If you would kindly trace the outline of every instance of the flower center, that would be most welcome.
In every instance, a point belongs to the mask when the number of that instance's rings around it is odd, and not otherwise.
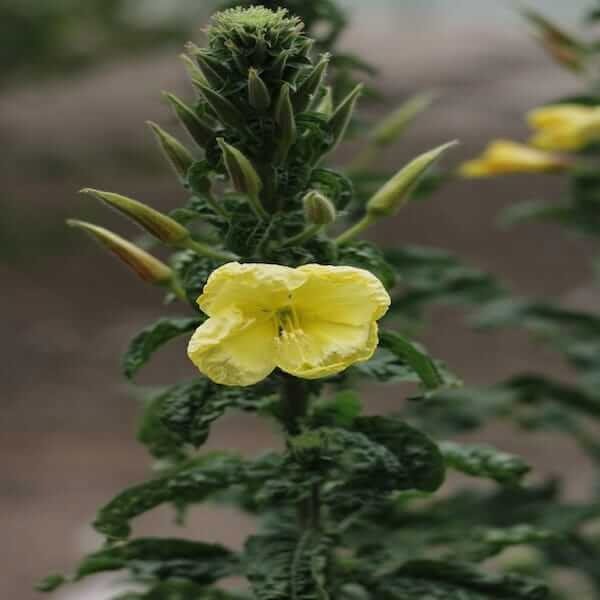
[[[275,317],[277,325],[277,331],[279,338],[286,338],[290,337],[293,338],[303,333],[297,313],[294,307],[290,305],[276,311]]]

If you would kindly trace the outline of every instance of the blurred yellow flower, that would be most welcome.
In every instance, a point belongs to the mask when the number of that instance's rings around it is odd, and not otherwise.
[[[543,172],[561,170],[567,166],[565,159],[559,156],[507,140],[498,140],[491,143],[480,157],[462,164],[458,171],[460,175],[467,178],[483,177],[501,174],[524,172]]]
[[[528,123],[536,132],[530,141],[536,147],[548,150],[576,150],[593,141],[600,140],[600,107],[592,107],[573,104],[543,106],[528,113]]]
[[[242,264],[231,262],[212,272],[198,301],[199,306],[210,318],[196,330],[188,345],[188,355],[198,369],[216,383],[233,386],[249,386],[265,378],[277,367],[297,377],[315,379],[339,373],[354,363],[369,360],[378,345],[377,321],[385,314],[390,304],[390,297],[380,281],[366,270],[343,266],[306,265],[295,269],[271,264]]]

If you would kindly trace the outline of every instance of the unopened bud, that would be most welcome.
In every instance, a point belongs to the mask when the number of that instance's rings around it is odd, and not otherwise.
[[[275,109],[275,120],[279,127],[279,145],[276,155],[277,162],[282,162],[286,160],[290,150],[297,138],[297,131],[295,114],[290,95],[290,86],[286,82],[282,87]]]
[[[80,191],[107,204],[128,217],[163,243],[177,246],[190,237],[190,232],[182,225],[170,217],[136,200],[118,194],[87,188]]]
[[[222,150],[224,162],[234,188],[238,192],[246,194],[253,203],[254,208],[259,207],[258,212],[263,214],[264,210],[260,204],[260,194],[262,187],[262,181],[249,159],[240,151],[226,142],[223,138],[219,138],[218,143]]]
[[[402,169],[375,194],[368,202],[366,207],[368,216],[376,217],[389,216],[395,214],[408,199],[411,192],[421,176],[447,149],[458,143],[454,140],[417,157]]]
[[[168,266],[145,251],[116,234],[104,228],[79,220],[69,219],[66,223],[72,227],[78,228],[86,232],[125,263],[143,280],[152,284],[161,285],[167,284],[172,280],[173,272]]]
[[[396,141],[416,117],[430,106],[433,101],[435,96],[429,92],[423,94],[419,94],[409,99],[388,116],[382,120],[373,133],[372,138],[374,144],[380,146],[385,146]]]
[[[585,50],[582,43],[561,29],[542,15],[530,9],[527,9],[522,12],[524,16],[532,26],[536,37],[544,48],[556,62],[574,71],[579,71],[582,69],[585,56]]]
[[[199,84],[197,87],[208,105],[221,122],[225,125],[235,128],[243,127],[245,124],[245,118],[241,111],[230,101],[219,93],[215,91],[210,87]]]
[[[305,217],[308,222],[318,225],[327,225],[333,223],[336,219],[336,210],[331,200],[318,191],[314,190],[307,193],[303,199],[303,204]]]
[[[183,62],[187,73],[191,81],[195,85],[204,85],[208,86],[209,84],[206,78],[198,66],[196,62],[192,60],[189,56],[185,54],[181,54],[180,58]]]
[[[325,92],[316,109],[316,112],[323,114],[327,117],[331,117],[333,113],[334,107],[333,90],[331,86],[326,86]]]
[[[304,80],[300,84],[292,100],[294,108],[298,112],[304,112],[309,106],[314,96],[318,91],[324,78],[330,59],[330,54],[325,54]]]
[[[258,111],[262,113],[268,109],[271,103],[271,95],[269,90],[256,69],[250,67],[248,79],[248,96],[250,105]]]
[[[194,161],[192,156],[185,146],[173,136],[165,131],[154,122],[147,121],[148,125],[152,130],[160,147],[171,165],[178,176],[183,179],[186,177],[187,172]]]
[[[358,99],[364,87],[363,84],[358,84],[340,104],[334,112],[329,121],[331,130],[334,137],[334,142],[331,149],[337,147],[344,137],[351,119]]]
[[[214,60],[201,49],[189,41],[186,45],[186,50],[196,61],[205,79],[212,88],[219,89],[223,84],[223,77],[219,74]]]
[[[214,133],[210,126],[202,121],[197,115],[194,110],[173,94],[164,92],[164,95],[171,105],[175,114],[193,139],[200,147],[205,148],[209,142],[213,139]]]

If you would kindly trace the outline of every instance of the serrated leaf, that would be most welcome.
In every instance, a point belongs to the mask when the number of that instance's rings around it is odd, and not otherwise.
[[[134,518],[164,503],[173,502],[179,505],[200,502],[217,492],[242,480],[241,470],[244,463],[236,455],[213,453],[187,462],[150,481],[130,487],[119,494],[99,511],[94,524],[96,530],[112,539],[126,539],[131,532],[130,521]]]
[[[453,442],[443,442],[439,446],[447,465],[463,473],[476,477],[490,478],[502,484],[514,484],[521,480],[531,469],[520,457],[500,451],[492,447],[479,445],[464,445]]]
[[[246,575],[258,600],[329,600],[326,581],[331,541],[320,532],[315,530],[308,530],[304,532],[278,532],[273,535],[252,536],[246,543]]]
[[[126,377],[130,379],[143,367],[155,352],[168,342],[181,335],[192,332],[201,324],[203,319],[197,318],[163,318],[147,327],[134,337],[129,346],[122,360],[122,368]]]
[[[238,560],[235,554],[223,546],[179,539],[159,538],[141,538],[121,544],[116,544],[89,555],[80,564],[74,577],[75,581],[97,573],[127,569],[137,578],[162,580],[173,579],[185,579],[200,585],[209,585],[224,577],[234,574],[237,570]]]
[[[550,592],[544,584],[515,575],[499,575],[487,574],[468,564],[423,560],[408,562],[394,573],[383,578],[378,588],[378,597],[382,600],[422,600],[426,598],[433,600],[545,600]]]
[[[396,457],[401,467],[396,476],[397,489],[413,489],[430,492],[437,490],[444,483],[445,471],[443,458],[436,444],[421,432],[411,427],[398,418],[374,416],[372,417],[360,417],[355,420],[354,427],[370,439],[383,446]]]

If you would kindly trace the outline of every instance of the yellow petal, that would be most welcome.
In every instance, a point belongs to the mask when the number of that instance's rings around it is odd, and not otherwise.
[[[216,383],[229,386],[247,386],[255,384],[269,375],[275,367],[275,326],[272,319],[247,319],[238,311],[233,310],[222,316],[210,318],[196,330],[188,345],[188,356],[200,371]]]
[[[570,123],[574,124],[585,120],[594,114],[595,108],[572,104],[565,104],[561,105],[551,105],[538,108],[530,111],[527,115],[528,124],[535,129],[541,129]]]
[[[315,264],[301,266],[296,270],[307,278],[306,282],[293,293],[293,302],[299,314],[329,322],[353,325],[361,325],[379,319],[387,312],[391,301],[388,293],[378,278],[368,271],[352,267],[342,266],[333,267]]]
[[[241,310],[246,316],[258,315],[262,312],[271,311],[286,303],[292,291],[296,289],[306,281],[306,276],[302,274],[296,269],[278,265],[266,264],[242,264],[235,262],[231,262],[220,267],[211,274],[198,301],[200,308],[211,317],[233,309]]]
[[[302,331],[292,336],[282,336],[277,343],[277,363],[281,369],[295,376],[307,379],[315,379],[329,376],[339,373],[355,363],[365,361],[371,358],[378,344],[377,324],[373,322],[360,325],[345,324],[307,318],[301,319]]]

